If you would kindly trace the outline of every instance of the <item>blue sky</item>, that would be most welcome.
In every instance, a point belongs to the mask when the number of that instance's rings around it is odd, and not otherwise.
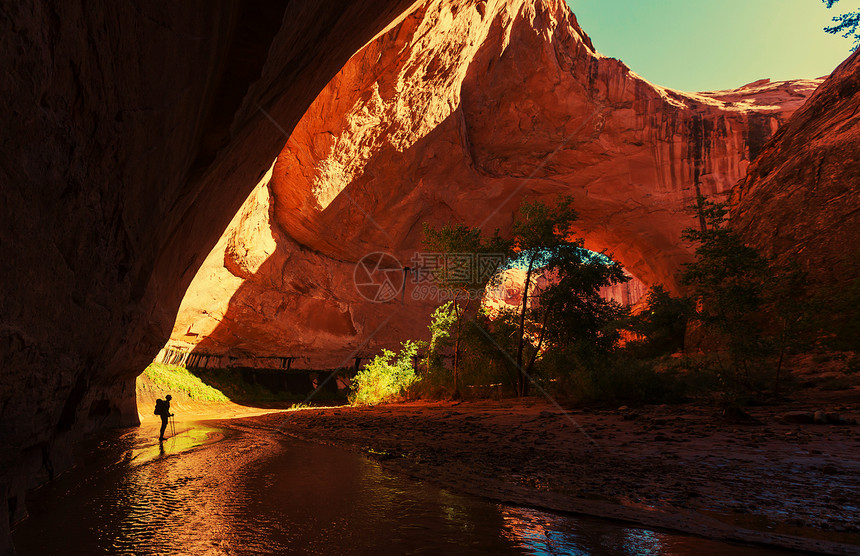
[[[697,91],[734,88],[762,78],[777,80],[820,77],[828,74],[850,54],[851,40],[825,33],[822,28],[830,24],[834,15],[860,8],[860,0],[840,0],[829,11],[820,0],[567,0],[582,27],[602,54],[620,59],[638,74],[656,84],[686,91]]]

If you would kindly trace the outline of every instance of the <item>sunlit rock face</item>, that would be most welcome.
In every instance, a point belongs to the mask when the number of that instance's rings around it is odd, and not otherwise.
[[[680,241],[681,229],[697,224],[689,208],[698,193],[720,197],[737,182],[768,139],[817,87],[819,80],[777,82],[763,80],[732,91],[682,93],[650,84],[616,60],[599,55],[562,0],[461,1],[429,0],[354,56],[318,96],[292,133],[259,197],[249,199],[262,213],[234,223],[229,240],[246,237],[243,250],[228,248],[224,238],[194,283],[177,319],[171,342],[208,354],[297,356],[299,365],[319,368],[351,364],[353,355],[368,355],[382,347],[395,347],[404,338],[425,337],[428,312],[441,301],[407,278],[402,294],[381,305],[366,301],[351,283],[356,262],[368,252],[389,251],[407,267],[421,247],[421,223],[438,225],[451,221],[508,233],[516,210],[525,196],[552,203],[560,193],[572,195],[580,217],[576,232],[595,250],[606,249],[647,286],[660,283],[677,292],[677,271],[691,256],[691,247]],[[217,295],[220,279],[239,287],[229,302]],[[270,240],[254,246],[264,219],[277,248],[270,254]],[[266,261],[252,274],[236,257]],[[212,305],[201,298],[211,289]]]
[[[806,269],[817,284],[843,284],[856,277],[860,267],[860,52],[855,52],[829,78],[766,146],[759,159],[750,167],[749,174],[733,191],[731,221],[747,241],[769,255],[774,255],[783,260],[795,259]]]
[[[489,286],[482,304],[491,316],[502,310],[508,311],[515,310],[522,307],[524,287],[527,273],[523,268],[507,269],[494,283]],[[629,281],[600,288],[599,293],[605,299],[613,301],[623,306],[632,308],[643,299],[647,292],[643,283],[635,277],[628,274]],[[557,282],[557,273],[541,270],[534,271],[530,279],[529,296],[529,306],[538,306],[540,302],[540,293]]]
[[[14,520],[24,515],[24,489],[69,466],[69,442],[88,428],[137,422],[134,380],[167,339],[185,289],[239,207],[284,146],[287,135],[323,87],[355,52],[409,8],[413,0],[382,0],[350,3],[310,0],[286,3],[206,0],[175,3],[5,2],[0,23],[0,116],[0,427],[0,553],[6,552],[7,508]]]

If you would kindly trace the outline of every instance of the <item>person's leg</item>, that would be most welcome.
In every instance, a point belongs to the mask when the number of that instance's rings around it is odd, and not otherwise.
[[[162,423],[160,431],[160,439],[164,439],[164,434],[168,423],[168,419],[166,416],[162,416]]]

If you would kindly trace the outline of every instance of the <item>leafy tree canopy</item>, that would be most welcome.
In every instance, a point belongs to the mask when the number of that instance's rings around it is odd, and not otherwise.
[[[860,30],[857,29],[860,27],[860,10],[851,12],[847,12],[832,18],[834,25],[825,27],[824,31],[831,34],[840,34],[845,38],[853,39],[852,51],[856,50],[860,43]],[[838,0],[822,0],[826,5],[827,8],[831,8]]]

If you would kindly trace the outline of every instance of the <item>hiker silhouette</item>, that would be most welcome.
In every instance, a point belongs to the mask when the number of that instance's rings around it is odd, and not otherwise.
[[[168,394],[163,402],[161,399],[156,401],[156,414],[160,415],[162,423],[161,426],[159,440],[161,441],[165,440],[164,435],[170,417],[174,415],[170,413],[170,400],[173,398]]]

